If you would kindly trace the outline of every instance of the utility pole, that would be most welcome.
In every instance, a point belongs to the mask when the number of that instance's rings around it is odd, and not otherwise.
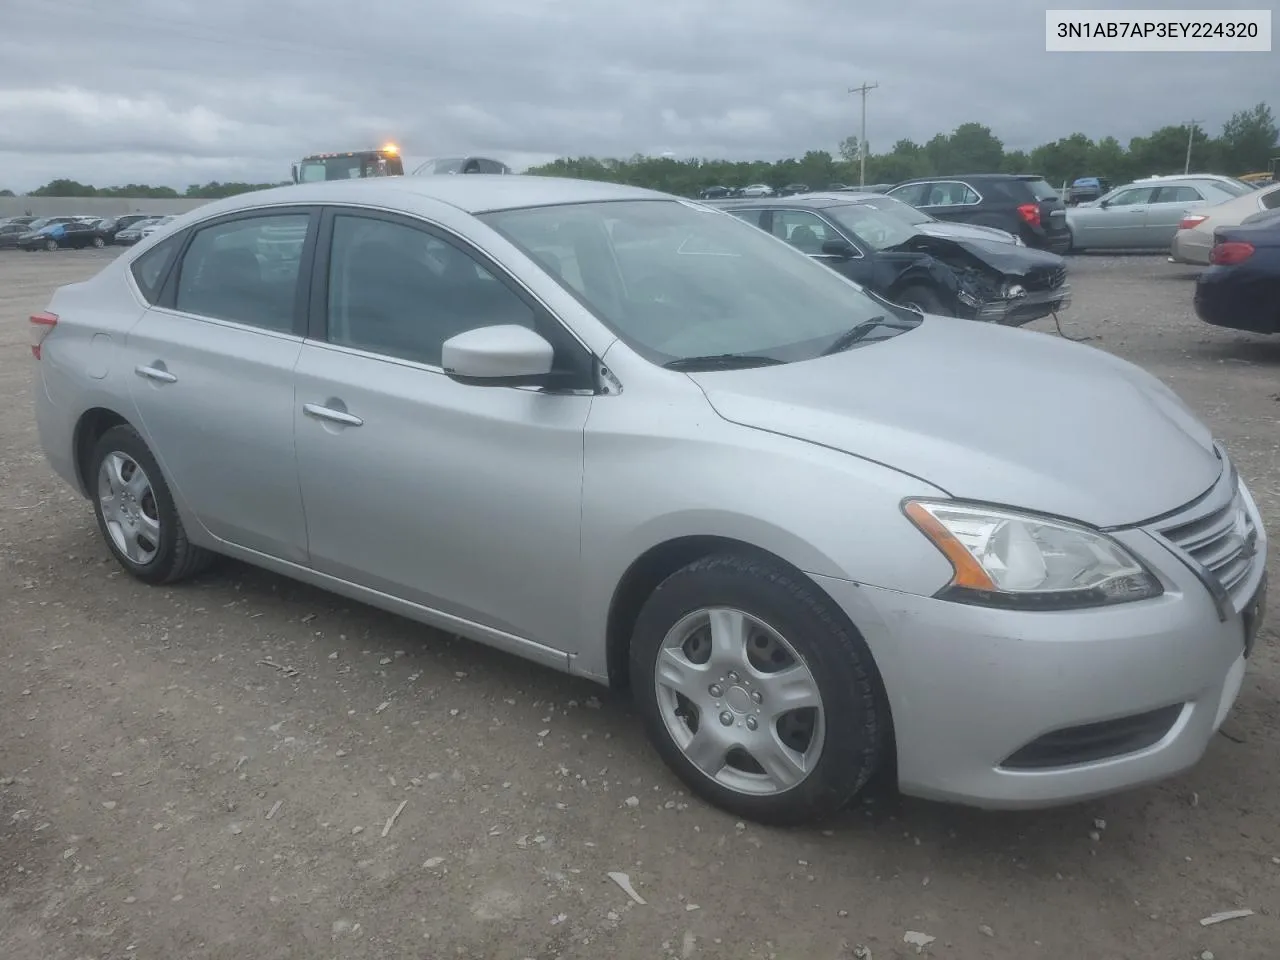
[[[1193,119],[1188,122],[1188,137],[1186,157],[1184,167],[1184,175],[1189,174],[1191,159],[1194,134],[1197,125],[1205,121]]]
[[[861,97],[861,131],[859,141],[859,159],[860,163],[859,182],[860,188],[865,186],[866,136],[866,110],[867,92],[878,87],[877,83],[869,84],[865,83],[859,87],[849,88],[849,93],[859,93]]]

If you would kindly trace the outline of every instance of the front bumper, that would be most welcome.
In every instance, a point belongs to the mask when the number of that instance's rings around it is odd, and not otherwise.
[[[1091,610],[1043,613],[994,610],[901,593],[826,577],[814,578],[858,625],[875,658],[889,699],[896,741],[900,790],[907,794],[992,809],[1036,808],[1081,801],[1167,778],[1196,764],[1237,699],[1245,671],[1246,620],[1255,629],[1260,615],[1250,602],[1264,592],[1265,564],[1260,558],[1223,617],[1206,587],[1184,563],[1146,531],[1132,530],[1115,535],[1157,569],[1167,591],[1157,599]]]
[[[1004,325],[1020,326],[1051,314],[1063,312],[1070,307],[1072,300],[1072,290],[1069,282],[1065,282],[1053,290],[1029,291],[1020,296],[988,301],[978,306],[972,319]]]

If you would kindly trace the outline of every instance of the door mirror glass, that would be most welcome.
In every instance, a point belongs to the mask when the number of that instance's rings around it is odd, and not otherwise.
[[[851,244],[845,240],[841,239],[828,239],[822,245],[821,252],[825,255],[847,260],[853,258],[856,252]]]
[[[526,327],[508,324],[482,327],[469,330],[445,340],[442,346],[442,366],[445,373],[455,380],[476,385],[514,386],[536,386],[546,383],[553,366],[554,348],[544,337]]]

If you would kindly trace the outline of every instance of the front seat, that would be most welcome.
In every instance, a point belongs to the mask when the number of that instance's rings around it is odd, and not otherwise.
[[[791,244],[807,254],[818,254],[821,249],[821,243],[816,232],[810,226],[802,225],[793,229],[789,238]]]

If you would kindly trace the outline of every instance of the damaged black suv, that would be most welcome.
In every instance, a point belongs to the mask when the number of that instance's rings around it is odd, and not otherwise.
[[[804,197],[768,198],[717,202],[713,205],[770,233],[890,301],[927,313],[1018,326],[1066,309],[1072,300],[1063,257],[1011,242],[974,236],[943,236],[924,232],[905,218],[855,198],[816,195]]]

